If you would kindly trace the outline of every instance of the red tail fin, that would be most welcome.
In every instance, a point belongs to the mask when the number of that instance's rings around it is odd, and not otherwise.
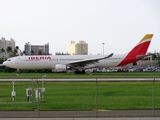
[[[153,36],[153,34],[146,34],[140,41],[127,55],[120,63],[118,66],[126,65],[127,64],[137,62],[139,60],[138,56],[145,56],[149,46],[152,38]]]

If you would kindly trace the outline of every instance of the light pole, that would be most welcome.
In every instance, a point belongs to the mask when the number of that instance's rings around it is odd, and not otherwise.
[[[103,45],[103,56],[104,54],[104,44],[106,43],[102,43]]]

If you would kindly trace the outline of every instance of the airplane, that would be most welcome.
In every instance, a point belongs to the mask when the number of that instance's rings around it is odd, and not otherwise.
[[[14,68],[18,71],[21,69],[50,69],[54,72],[66,72],[68,69],[73,70],[74,70],[75,74],[85,74],[85,69],[92,68],[98,68],[113,67],[117,67],[126,65],[130,63],[134,63],[142,59],[147,56],[146,53],[150,44],[153,34],[146,34],[130,52],[126,54],[120,55],[115,55],[112,53],[108,55],[36,55],[22,56],[18,56],[10,58],[3,62],[3,66],[4,65],[10,68]]]

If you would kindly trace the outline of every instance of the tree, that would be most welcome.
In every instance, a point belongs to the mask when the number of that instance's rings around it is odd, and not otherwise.
[[[160,66],[160,53],[156,53],[155,55],[156,57],[158,66]]]
[[[1,48],[0,53],[2,53],[6,54],[5,50],[3,49],[5,48]],[[6,57],[4,54],[3,56],[4,60],[3,58],[4,62]]]
[[[19,50],[19,46],[16,46],[16,49]]]
[[[7,48],[7,52],[9,53],[12,52],[12,49],[9,45]]]
[[[8,54],[9,52],[9,58],[11,55],[12,51],[12,47],[8,46],[6,50],[7,52]]]
[[[31,51],[31,55],[34,55],[34,51],[32,49]]]
[[[152,60],[156,60],[157,58],[157,57],[156,53],[147,52],[149,53],[146,54],[152,56]],[[147,61],[149,58],[146,58]]]
[[[3,49],[2,47],[0,52],[2,53],[5,53],[4,47]]]
[[[38,55],[42,55],[42,50],[38,50]]]
[[[26,51],[23,51],[21,55],[26,55]]]
[[[19,51],[15,48],[14,47],[13,56],[17,56],[17,52]]]
[[[18,56],[21,55],[21,49],[20,51],[19,46],[16,46],[14,50],[14,54],[13,52],[14,56]]]
[[[147,55],[152,55],[152,60],[157,60],[157,65],[160,66],[160,53],[149,53],[151,52],[147,53]],[[148,59],[150,58],[145,58]]]
[[[57,52],[56,51],[55,55],[71,55],[69,53]]]

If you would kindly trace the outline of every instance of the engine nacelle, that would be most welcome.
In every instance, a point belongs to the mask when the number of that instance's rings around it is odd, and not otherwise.
[[[56,64],[54,69],[51,70],[54,72],[65,72],[67,68],[67,66],[62,64]]]

